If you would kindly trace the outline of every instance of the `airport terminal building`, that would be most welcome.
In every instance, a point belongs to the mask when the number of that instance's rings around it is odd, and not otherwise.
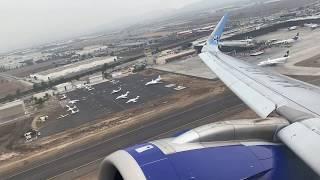
[[[72,77],[82,73],[88,72],[101,67],[105,64],[109,64],[114,62],[117,61],[117,57],[113,57],[95,58],[82,61],[76,63],[70,64],[55,68],[44,71],[30,75],[31,79],[38,83],[40,81],[45,82],[52,81],[64,78]]]

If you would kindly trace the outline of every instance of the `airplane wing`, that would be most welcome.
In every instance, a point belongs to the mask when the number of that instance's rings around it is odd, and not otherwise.
[[[284,128],[278,133],[278,137],[294,152],[303,160],[318,174],[320,174],[320,158],[317,154],[320,150],[320,91],[319,87],[281,75],[277,73],[263,69],[255,65],[247,63],[222,53],[218,48],[218,42],[222,34],[227,19],[227,15],[223,17],[210,37],[200,56],[204,63],[241,99],[262,118],[266,118],[273,112],[280,114],[293,124]]]

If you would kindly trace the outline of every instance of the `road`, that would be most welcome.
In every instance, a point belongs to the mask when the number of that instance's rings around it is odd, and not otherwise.
[[[26,81],[22,78],[21,78],[7,74],[4,73],[0,73],[0,76],[8,79],[13,79],[17,81],[19,81],[27,85],[27,86],[31,86],[32,88],[33,84],[33,83]]]
[[[151,139],[162,137],[167,135],[171,135],[184,129],[187,129],[211,122],[220,120],[230,114],[244,110],[246,108],[238,98],[230,94],[226,96],[221,96],[214,99],[209,99],[204,102],[198,103],[185,109],[177,111],[168,115],[163,115],[145,124],[138,124],[128,132],[128,129],[124,129],[103,141],[95,142],[90,145],[86,145],[82,147],[56,158],[57,159],[48,160],[34,164],[30,164],[27,169],[21,170],[12,175],[4,176],[5,179],[12,179],[16,180],[23,179],[46,179],[76,168],[82,165],[104,157],[116,150]]]

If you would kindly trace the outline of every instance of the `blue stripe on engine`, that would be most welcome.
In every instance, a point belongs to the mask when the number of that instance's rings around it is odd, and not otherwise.
[[[126,149],[126,150],[137,162],[144,173],[148,180],[171,180],[180,179],[174,169],[174,168],[171,163],[168,159],[166,155],[157,147],[155,145],[151,144],[147,144],[137,145]]]
[[[281,145],[246,146],[240,145],[217,147],[212,147],[186,151],[165,155],[159,148],[152,144],[148,143],[146,144],[139,145],[126,149],[126,150],[137,162],[144,173],[148,180],[162,180],[166,179],[171,180],[183,180],[188,179],[197,180],[212,180],[216,179],[220,180],[245,179],[251,180],[259,177],[263,177],[263,179],[279,179],[284,180],[288,179],[298,180],[305,176],[311,177],[311,179],[315,176],[309,168],[289,150],[285,146]]]

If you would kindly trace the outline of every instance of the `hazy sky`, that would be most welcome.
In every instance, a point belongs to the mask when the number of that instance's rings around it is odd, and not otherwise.
[[[156,10],[171,8],[180,8],[187,4],[200,0],[0,0],[0,20],[1,24],[0,29],[0,52],[32,45],[32,44],[41,43],[74,35],[81,33],[120,18],[129,18]],[[135,20],[138,18],[132,18]]]

